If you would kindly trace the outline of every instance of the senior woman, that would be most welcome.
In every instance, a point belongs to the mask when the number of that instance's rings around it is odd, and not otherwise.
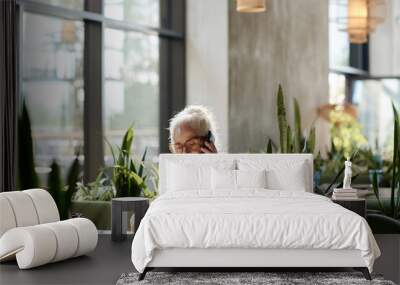
[[[170,120],[169,132],[170,146],[170,151],[173,153],[218,153],[215,144],[215,134],[216,128],[213,116],[209,110],[202,106],[191,105],[178,113]]]

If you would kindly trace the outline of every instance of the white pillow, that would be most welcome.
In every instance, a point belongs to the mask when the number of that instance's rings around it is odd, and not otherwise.
[[[220,169],[212,168],[212,189],[215,190],[222,189],[235,190],[236,188],[236,171],[231,169]]]
[[[237,188],[267,188],[267,175],[266,177],[267,172],[264,168],[263,170],[235,170],[236,174]]]
[[[211,176],[212,176],[211,172],[212,168],[219,169],[234,170],[237,161],[231,160],[207,160],[204,154],[204,158],[200,155],[202,159],[198,159],[191,160],[185,159],[173,161],[169,161],[166,166],[167,168],[166,187],[166,191],[174,191],[197,190],[212,190]]]
[[[210,178],[211,167],[204,166],[204,167],[192,165],[187,166],[182,164],[173,163],[169,163],[168,168],[167,190],[172,191],[181,191],[197,189],[211,189],[211,176]]]
[[[238,170],[222,169],[218,169],[212,168],[212,190],[218,190],[222,189],[227,190],[235,190],[243,188],[267,188],[266,170]]]
[[[294,161],[286,159],[276,159],[275,161],[258,159],[238,159],[237,164],[239,170],[249,170],[253,171],[257,170],[266,169],[267,187],[268,189],[277,190],[302,191],[308,191],[310,182],[310,170],[306,161]]]
[[[299,163],[291,166],[291,169],[287,171],[284,171],[280,169],[269,169],[267,172],[267,179],[268,183],[267,184],[269,189],[277,190],[300,191],[306,192],[308,183],[307,165],[304,163]]]

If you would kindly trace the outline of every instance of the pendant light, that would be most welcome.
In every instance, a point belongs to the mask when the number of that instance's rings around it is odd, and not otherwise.
[[[373,32],[374,32],[378,24],[383,22],[384,18],[383,13],[385,6],[384,0],[347,0],[347,15],[343,17],[339,17],[335,20],[342,26],[340,30],[348,32],[350,42],[354,44],[362,44],[368,42],[368,35]],[[339,1],[340,6],[344,4],[343,1]]]
[[[237,10],[238,12],[253,13],[262,12],[266,11],[266,0],[237,0]]]

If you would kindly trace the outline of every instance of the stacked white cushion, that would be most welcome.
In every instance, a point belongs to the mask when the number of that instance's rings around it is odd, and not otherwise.
[[[28,194],[32,200],[35,206],[39,221],[39,224],[55,222],[60,220],[59,213],[56,204],[53,199],[49,192],[41,189],[32,189],[23,191],[23,193]]]
[[[32,190],[8,192],[0,193],[1,220],[0,227],[0,261],[10,260],[16,258],[20,269],[25,269],[82,255],[94,250],[97,244],[98,236],[97,230],[95,226],[90,220],[83,218],[76,218],[59,222],[59,214],[55,203],[51,196],[47,191],[40,189],[32,189]]]
[[[6,197],[2,195],[0,195],[0,237],[7,231],[17,226],[16,223],[15,217],[10,203]]]
[[[4,192],[0,194],[6,198],[9,202],[11,206],[16,223],[17,227],[21,227],[35,225],[39,223],[38,216],[34,205],[32,200],[29,195],[28,195],[22,191],[16,191],[12,192]]]
[[[82,255],[94,250],[97,244],[98,239],[98,235],[97,230],[94,224],[90,220],[83,218],[78,218],[74,219],[71,219],[64,221],[74,227],[78,235],[78,246],[76,251],[74,257]]]

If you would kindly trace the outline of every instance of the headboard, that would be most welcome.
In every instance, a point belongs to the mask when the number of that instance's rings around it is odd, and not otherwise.
[[[167,166],[168,162],[184,162],[186,161],[195,164],[206,165],[213,161],[224,160],[224,161],[228,160],[237,161],[243,159],[248,160],[261,161],[266,164],[275,165],[279,164],[284,165],[291,165],[291,164],[304,162],[306,165],[308,170],[307,187],[306,192],[313,192],[313,158],[312,154],[160,154],[159,159],[159,193],[162,194],[165,192],[165,182],[167,179]],[[289,166],[287,171],[290,171]]]

